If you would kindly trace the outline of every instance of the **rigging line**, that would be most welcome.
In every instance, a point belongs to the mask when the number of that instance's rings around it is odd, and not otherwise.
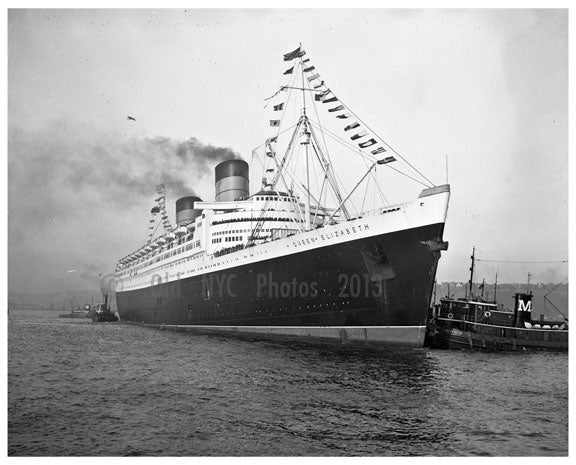
[[[375,184],[373,188],[373,204],[375,208],[377,205],[377,183],[374,176],[374,184]],[[384,204],[383,200],[382,203],[383,204]]]
[[[347,104],[346,104],[338,97],[341,104],[356,118],[378,138],[384,144],[394,153],[405,162],[409,166],[433,186],[436,185],[431,181],[418,170],[409,162],[403,157],[388,143],[380,136],[369,126],[351,110]]]
[[[275,136],[272,137],[277,137],[281,135],[294,128],[298,123],[296,123],[292,125],[281,131]],[[257,150],[265,146],[266,144],[266,142],[265,142],[261,144],[253,149],[253,150]]]
[[[474,260],[483,262],[504,263],[508,263],[529,264],[543,264],[564,263],[568,263],[569,261],[568,260],[556,261],[515,261],[497,260],[493,260],[479,259],[477,258]]]
[[[283,89],[290,89],[306,91],[315,92],[323,92],[322,90],[316,89],[312,89],[304,87],[298,87],[282,86]]]
[[[324,131],[336,141],[350,149],[355,153],[372,162],[374,160],[366,157],[368,156],[364,152],[357,150],[357,148],[330,131],[324,127]],[[430,187],[428,185],[404,172],[400,171],[399,169],[395,168],[388,163],[384,165],[387,169],[391,169],[400,174],[426,187]],[[317,126],[312,122],[310,123],[314,126]]]
[[[285,157],[287,161],[283,163],[279,166],[275,157],[274,160],[277,166],[278,173],[287,190],[289,194],[293,196],[293,192],[294,180],[290,171],[290,162],[293,154],[294,148],[296,144],[293,143],[297,137],[296,130],[295,130],[292,138],[286,153]],[[292,182],[292,188],[289,188],[287,183],[282,174],[282,172],[285,172]],[[298,210],[295,212],[299,215],[299,219],[304,220],[304,215],[301,210],[300,206],[299,201],[297,202]],[[298,158],[300,151],[300,147],[298,144],[297,156]],[[292,218],[293,222],[295,220]]]
[[[374,131],[365,123],[351,110],[348,107],[339,97],[337,97],[338,101],[345,106],[348,111],[357,119],[361,122],[369,129],[390,149],[395,153],[402,159],[417,172],[419,172],[415,168],[411,166],[409,162],[408,162],[399,154],[385,141]],[[335,97],[337,96],[333,91],[324,84],[324,81],[322,81],[322,86],[324,87],[325,91],[331,93]],[[369,154],[370,157],[374,157],[376,160],[376,156],[372,154]],[[369,158],[372,163],[373,159]],[[356,152],[356,148],[354,145],[354,149]],[[360,151],[361,155],[364,152]],[[427,180],[432,184],[432,181]],[[422,175],[426,179],[421,173],[418,173]]]
[[[304,85],[304,67],[302,61],[302,57],[300,57],[299,60],[300,68],[301,72],[302,86],[301,91],[302,89],[303,108],[303,112],[305,116],[306,113],[306,101]]]
[[[325,167],[325,171],[328,177],[329,182],[337,202],[336,204],[339,205],[342,203],[343,199],[340,187],[345,188],[342,182],[338,180],[335,172],[330,164],[326,159],[322,153],[321,146],[314,131],[311,131],[313,142],[312,146],[317,157],[322,166]],[[345,203],[342,205],[342,212],[347,221],[351,218],[348,212]],[[310,129],[314,126],[310,125]]]
[[[316,170],[316,163],[311,163],[312,167],[313,175],[313,181],[315,185],[316,189],[318,189],[318,176]],[[307,186],[311,193],[312,191],[312,186]],[[309,158],[312,159],[312,157]]]
[[[377,205],[376,200],[376,194],[377,194],[376,190],[376,186],[374,185],[373,184],[372,193],[372,205],[376,208]],[[375,181],[374,184],[376,184]]]
[[[259,112],[257,116],[253,120],[249,130],[248,131],[240,130],[238,135],[234,138],[233,138],[231,144],[230,142],[230,147],[234,147],[239,140],[243,137],[244,140],[250,140],[250,137],[256,128],[259,122],[261,124],[263,114],[267,106],[266,104]]]
[[[327,178],[327,176],[324,172],[323,180],[321,188],[319,195],[318,205],[319,207],[321,206],[323,191],[324,193],[324,188],[326,184]],[[313,224],[316,224],[316,221],[318,214],[319,209],[317,209],[314,216],[313,220]]]
[[[566,277],[550,290],[546,295],[547,295],[553,292],[554,291],[561,285],[568,280],[568,277]]]
[[[272,147],[275,153],[276,146],[279,135],[281,134],[280,129],[284,120],[288,107],[288,103],[290,100],[293,91],[290,90],[285,100],[286,105],[284,107],[279,122],[278,129],[274,137],[276,141]],[[263,158],[263,165],[262,169],[264,175],[268,165],[266,164],[268,160],[265,155]],[[285,86],[282,86],[280,90],[275,94],[267,100],[275,97],[283,90]],[[292,76],[292,83],[293,85],[297,76]],[[266,145],[266,141],[262,144],[262,145]],[[255,150],[260,147],[262,146],[258,146]],[[290,79],[288,77],[288,82]]]
[[[318,123],[318,128],[322,136],[323,141],[325,145],[326,154],[330,165],[332,165],[332,161],[329,154],[326,140],[325,131],[329,133],[334,135],[334,137],[338,137],[327,129],[322,127],[315,100],[313,100],[313,105],[315,110],[316,116]],[[374,160],[368,157],[360,150],[356,152],[356,147],[351,144],[347,144],[352,148],[355,153],[358,153],[362,156],[367,159],[371,162]]]
[[[156,226],[154,230],[154,226],[148,228],[147,241],[146,239],[145,245],[146,245],[152,242],[152,239],[159,226],[161,223],[160,219],[159,218],[157,225],[155,220],[153,224],[156,224]]]
[[[289,164],[291,156],[302,120],[299,119],[286,148],[282,157],[280,164],[279,165],[276,156],[276,152],[268,140],[267,149],[270,149],[272,153],[274,162],[277,164],[277,172],[271,184],[275,184],[279,181],[277,180],[282,177],[282,171],[285,165]]]
[[[347,199],[346,202],[350,202],[352,209],[355,213],[355,216],[359,216],[360,212],[354,203],[354,202],[351,197]],[[340,178],[339,178],[338,174],[335,171],[333,172],[338,182],[339,182],[341,186],[344,186],[344,184]]]
[[[292,189],[294,189],[294,184],[298,189],[298,183],[295,179],[296,175],[296,169],[297,163],[296,163],[294,168],[293,167],[294,173],[294,177],[291,172],[289,167],[287,173],[290,177]],[[303,213],[300,204],[300,199],[298,198],[296,203],[298,208],[297,213],[299,215],[298,218],[300,221],[305,222],[305,213]],[[301,146],[302,145],[298,144],[296,152],[296,162],[298,160],[300,155],[301,150]]]
[[[319,115],[318,110],[315,99],[312,99],[312,105],[314,109],[318,123],[318,128],[322,136],[322,138],[324,145],[324,151],[326,152],[326,156],[330,165],[332,165],[332,162],[328,148],[326,138],[324,132],[324,130],[321,124]]]
[[[312,141],[311,146],[317,159],[323,170],[325,180],[331,188],[333,194],[337,205],[342,201],[342,197],[339,186],[335,177],[333,174],[332,166],[322,152],[321,146],[315,132],[311,130],[311,131]],[[343,206],[343,210],[344,216],[347,216],[345,206]],[[314,127],[310,124],[311,129]],[[326,198],[326,204],[328,202]],[[326,192],[328,192],[327,188]]]
[[[328,166],[324,167],[329,176],[331,173],[335,185],[333,187],[334,193],[337,205],[341,200],[340,186],[344,189],[344,185],[333,168],[333,164],[328,147],[325,131],[330,132],[330,131],[322,127],[316,104],[316,100],[312,98],[312,105],[313,105],[318,123],[317,125],[310,121],[313,126],[318,128],[322,136],[322,140],[324,144]],[[321,92],[327,92],[334,93],[325,85],[323,79],[320,85],[325,89]],[[345,217],[347,217],[346,206],[343,204],[343,213]],[[353,209],[356,209],[354,203],[350,198],[350,202]],[[318,145],[318,150],[322,153],[322,148]],[[359,150],[360,155],[365,158],[365,155]],[[358,211],[356,211],[356,215],[358,215]]]
[[[289,102],[292,95],[293,90],[291,89],[290,89],[286,99],[285,100],[286,105],[285,106],[282,112],[281,118],[280,119],[278,129],[275,136],[277,141],[280,131],[280,129],[284,120],[288,107],[288,102]],[[296,75],[294,75],[292,84],[293,83],[294,83],[296,79]],[[275,149],[275,144],[274,147]]]
[[[337,135],[331,131],[326,128],[322,128],[318,126],[314,121],[310,121],[311,124],[322,132],[326,132],[330,136],[355,153],[367,160],[371,163],[375,161],[375,157],[371,158],[366,154],[356,147],[347,141],[341,138]]]
[[[364,209],[365,202],[368,191],[369,185],[369,178],[366,183],[366,188],[363,199],[361,207],[361,211],[365,210]]]
[[[380,194],[381,200],[384,205],[390,206],[390,203],[385,196],[382,191],[379,183],[377,179],[376,174],[378,166],[375,166],[373,170],[370,171],[369,178],[373,180],[374,184],[374,190],[377,188]],[[367,159],[364,155],[363,160],[367,169],[369,164],[374,162],[371,159],[368,164]],[[376,208],[375,192],[374,194],[373,204]],[[358,150],[359,155],[363,155],[362,151]],[[364,200],[363,203],[364,205]],[[363,206],[362,209],[363,211]]]
[[[345,206],[346,202],[350,202],[351,208],[354,212],[354,215],[357,216],[361,213],[360,212],[353,201],[351,196],[348,196],[345,201],[343,205]],[[331,172],[334,177],[336,181],[337,185],[342,186],[343,189],[346,189],[346,185],[343,183],[335,169],[331,171]],[[365,159],[365,157],[363,153],[359,151],[358,153]],[[331,134],[331,131],[330,131],[326,129],[327,133]],[[372,160],[369,162],[374,163]],[[314,123],[313,126],[317,126]],[[333,137],[338,137],[334,135],[333,135]],[[337,199],[338,201],[338,195],[337,197],[336,195]]]
[[[263,226],[266,221],[266,212],[270,210],[268,210],[269,201],[267,195],[264,206],[260,213],[258,221],[252,230],[252,239],[246,243],[252,245],[256,239],[254,239],[261,231]],[[287,185],[282,175],[282,172],[285,158],[289,158],[291,153],[293,149],[293,144],[296,134],[298,127],[294,131],[293,137],[292,137],[283,160],[282,166],[279,165],[275,155],[277,154],[272,148],[270,143],[268,143],[268,147],[273,151],[272,156],[273,160],[276,165],[278,172],[277,176],[281,178],[285,185]],[[276,177],[271,186],[278,195],[279,198],[281,198],[276,188]],[[298,229],[302,230],[299,225]],[[291,219],[296,222],[293,218]],[[298,124],[300,124],[300,120]]]
[[[366,179],[366,189],[362,203],[361,209],[360,212],[363,212],[366,198],[368,191],[370,178],[371,180],[372,178],[375,182],[373,170],[374,172],[378,166],[374,166],[372,170],[370,168],[369,175]],[[369,165],[373,164],[373,162],[369,162],[365,159],[363,157],[363,161],[365,165],[365,168],[368,169]],[[375,203],[374,201],[374,205],[375,207]]]
[[[153,237],[154,235],[154,233],[155,235],[157,231],[161,224],[164,224],[160,222],[158,222],[158,226],[157,224],[155,231],[154,229]]]
[[[380,194],[382,202],[388,205],[388,206],[392,205],[390,203],[384,194],[381,188],[380,189],[380,184],[377,179],[376,175],[377,169],[378,167],[377,166],[371,176],[374,179],[375,183],[376,186]]]
[[[300,191],[298,179],[297,168],[299,166],[298,162],[300,157],[301,151],[301,146],[299,143],[295,149],[295,155],[293,164],[288,166],[287,173],[291,181],[291,185],[293,189],[295,189],[297,196]],[[298,204],[300,201],[298,199]],[[304,217],[301,218],[304,219]]]
[[[314,150],[322,167],[322,168],[326,175],[333,192],[332,192],[336,200],[337,205],[342,199],[340,189],[344,187],[340,182],[339,186],[334,172],[332,159],[329,151],[325,133],[321,123],[315,99],[312,99],[312,103],[318,124],[313,124],[314,122],[310,120],[311,126],[316,128],[320,131],[324,145],[325,157],[322,148],[314,132],[312,133],[314,142],[313,147],[317,146]],[[344,204],[343,209],[343,213],[346,218],[347,216],[346,207]]]
[[[266,150],[267,150],[265,147],[264,151],[264,155],[262,158],[262,172],[263,174],[266,173],[267,166],[268,160],[267,161]],[[253,185],[254,186],[256,185],[256,181]],[[254,180],[257,181],[257,178]]]
[[[255,173],[256,170],[251,170],[251,174],[250,175],[253,179],[251,180],[252,184],[250,185],[254,186],[256,182]],[[263,156],[261,160],[262,172],[264,173],[266,168],[265,167],[265,162],[266,156]],[[252,154],[252,162],[254,159],[254,157],[259,158],[258,154],[257,149],[253,149]]]
[[[161,221],[158,221],[156,227],[152,233],[152,234],[148,233],[148,238],[144,245],[145,246],[149,244],[153,241],[153,237],[154,235],[157,231],[159,227],[162,223]]]

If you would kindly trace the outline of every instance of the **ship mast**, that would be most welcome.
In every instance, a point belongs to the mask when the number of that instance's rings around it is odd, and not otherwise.
[[[496,298],[497,292],[497,278],[498,276],[496,272],[495,276],[494,291],[494,296],[493,298],[495,304],[497,302]]]
[[[311,88],[306,79],[304,63],[301,56],[298,65],[301,70],[301,86],[283,86],[284,90],[292,89],[302,91],[302,101],[301,116],[293,131],[291,140],[282,159],[278,162],[275,152],[268,139],[265,144],[267,155],[272,158],[276,166],[276,174],[270,186],[272,190],[276,192],[278,182],[282,181],[287,191],[292,192],[284,178],[283,173],[295,144],[296,137],[300,135],[300,145],[304,146],[305,164],[304,168],[306,180],[302,185],[305,197],[303,217],[304,231],[312,229],[311,219],[312,215],[312,199],[317,203],[314,219],[322,208],[321,202],[322,196],[318,199],[313,196],[310,181],[310,166],[315,157],[324,174],[324,180],[330,186],[339,206],[333,216],[339,209],[347,220],[351,218],[345,203],[349,198],[343,199],[338,183],[332,171],[331,164],[325,156],[307,112],[307,100],[306,93],[319,94],[321,90]]]
[[[305,113],[305,106],[304,109],[304,120],[303,129],[301,135],[301,145],[304,145],[305,150],[306,170],[306,191],[307,197],[305,207],[305,230],[308,231],[311,229],[310,214],[310,203],[311,199],[310,188],[309,158],[309,152],[308,147],[310,143],[310,133],[308,129],[308,124]]]
[[[296,202],[296,212],[300,218],[293,220],[299,232],[309,231],[317,225],[327,225],[337,223],[341,218],[347,221],[360,215],[360,211],[352,213],[356,209],[352,201],[352,196],[365,181],[368,192],[369,175],[380,191],[382,202],[388,202],[383,196],[375,175],[378,165],[384,165],[397,161],[396,156],[400,158],[426,181],[420,181],[398,169],[393,170],[429,187],[434,185],[378,135],[363,121],[325,84],[300,43],[297,49],[284,55],[284,62],[298,60],[282,74],[291,77],[275,94],[265,100],[279,98],[273,107],[274,117],[270,121],[270,127],[278,128],[275,135],[267,139],[263,145],[253,150],[252,154],[257,156],[257,149],[264,146],[263,168],[266,173],[276,171],[271,184],[267,178],[263,178],[263,187],[276,192],[281,185],[293,196],[295,186],[301,193],[300,200]],[[334,173],[325,137],[327,135],[362,158],[367,170],[349,193],[343,190],[344,186]],[[279,129],[284,125],[289,99],[299,100],[298,93],[292,95],[292,91],[299,91],[302,96],[300,118],[293,127],[292,137],[282,136],[287,130]],[[337,136],[320,124],[316,101],[343,125],[344,139]],[[266,203],[251,235],[255,238],[265,219],[264,212],[268,210]],[[283,157],[276,149],[281,135],[287,144]],[[335,198],[336,208],[327,208],[329,189]],[[269,161],[266,157],[272,158],[273,168],[265,166]],[[395,155],[384,155],[382,160],[378,156],[387,152]],[[310,118],[310,111],[315,112],[315,117]],[[298,156],[305,158],[298,164]],[[316,172],[317,164],[322,171]],[[300,145],[295,141],[298,136]],[[248,246],[253,245],[249,239]],[[317,132],[322,136],[320,141]]]
[[[466,298],[468,300],[473,297],[472,296],[472,289],[473,277],[475,261],[475,246],[473,246],[473,252],[471,256],[471,261],[469,286],[469,290],[467,295]]]
[[[151,213],[152,217],[150,220],[149,231],[148,237],[147,244],[150,244],[156,231],[161,224],[163,225],[164,235],[172,230],[172,227],[169,220],[166,208],[165,195],[165,187],[164,182],[155,187],[155,192],[160,196],[155,199],[156,205],[151,209]],[[161,216],[161,221],[156,225],[155,217],[158,212]]]
[[[309,156],[310,132],[308,128],[308,119],[306,113],[306,99],[305,84],[304,67],[302,62],[302,58],[300,58],[300,64],[302,84],[302,98],[303,104],[302,110],[303,120],[301,136],[301,145],[303,145],[305,149],[306,186],[305,222],[305,230],[308,231],[311,229],[310,216],[310,189]]]

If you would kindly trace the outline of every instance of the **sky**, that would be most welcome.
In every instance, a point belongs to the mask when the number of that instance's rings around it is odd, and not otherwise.
[[[267,100],[284,81],[282,73],[287,67],[281,56],[301,44],[331,89],[401,154],[437,185],[449,180],[452,192],[444,238],[451,244],[440,260],[437,280],[467,281],[471,247],[476,246],[479,260],[546,262],[542,263],[478,263],[476,279],[503,282],[525,282],[529,272],[533,282],[558,282],[568,275],[568,259],[568,16],[566,10],[218,10],[182,9],[160,10],[12,10],[8,11],[8,288],[12,292],[41,292],[99,288],[96,277],[113,272],[116,261],[145,242],[155,185],[165,182],[169,213],[173,221],[175,199],[194,193],[207,200],[214,198],[213,167],[225,158],[240,157],[250,162],[252,150],[270,136]],[[378,172],[380,186],[391,203],[415,199],[423,186],[394,179],[392,170]],[[345,158],[338,167],[344,185],[353,186],[364,170],[357,158]]]

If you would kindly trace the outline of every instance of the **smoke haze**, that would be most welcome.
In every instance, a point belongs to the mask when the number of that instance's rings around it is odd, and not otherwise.
[[[155,186],[163,182],[166,186],[168,207],[179,197],[196,193],[206,196],[213,167],[222,160],[239,156],[232,149],[205,144],[192,137],[183,141],[164,137],[122,139],[116,134],[98,134],[78,124],[55,122],[38,130],[12,129],[9,135],[9,186],[8,191],[10,288],[16,290],[50,290],[64,283],[69,284],[78,278],[97,284],[99,274],[112,273],[117,258],[135,249],[144,238],[148,222],[146,217],[153,200]],[[124,231],[139,229],[126,223],[132,219],[141,223],[142,237],[130,238],[117,225],[123,225]],[[77,268],[79,272],[65,276],[66,269]]]

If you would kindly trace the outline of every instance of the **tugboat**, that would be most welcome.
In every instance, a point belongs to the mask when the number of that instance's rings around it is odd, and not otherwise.
[[[112,312],[106,302],[99,304],[95,305],[95,308],[92,314],[92,322],[114,322],[118,321],[118,316]]]
[[[114,322],[119,321],[118,316],[113,312],[111,310],[109,303],[109,292],[105,282],[101,279],[101,290],[103,294],[104,298],[104,303],[97,304],[93,307],[92,318],[92,322]]]
[[[564,317],[564,321],[544,321],[542,315],[539,320],[532,320],[532,292],[514,293],[514,310],[505,309],[502,305],[495,302],[486,302],[479,298],[474,298],[471,291],[474,266],[474,250],[473,250],[469,293],[465,299],[456,299],[448,297],[441,299],[440,304],[431,308],[426,333],[426,345],[432,348],[454,349],[471,348],[499,350],[521,350],[538,349],[568,351],[568,319]]]

